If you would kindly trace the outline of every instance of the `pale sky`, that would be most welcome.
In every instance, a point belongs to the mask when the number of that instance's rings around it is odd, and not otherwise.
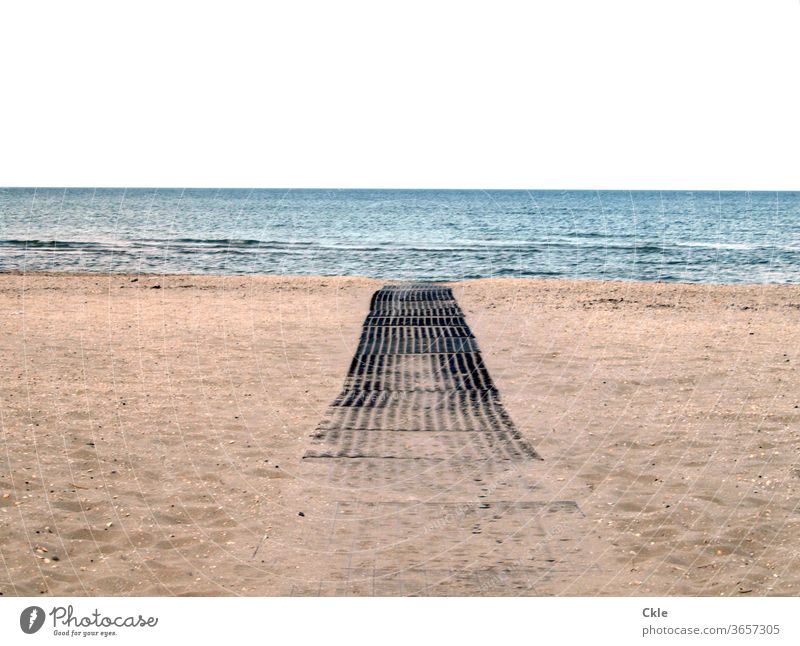
[[[55,186],[363,187],[800,189],[800,3],[796,0],[612,0],[528,2],[407,1],[390,4],[379,2],[40,2],[29,0],[4,3],[0,35],[0,185]]]

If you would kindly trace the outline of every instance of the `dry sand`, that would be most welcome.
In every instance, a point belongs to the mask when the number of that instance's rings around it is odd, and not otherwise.
[[[310,435],[341,386],[377,281],[357,278],[209,277],[152,277],[0,274],[0,592],[4,595],[187,595],[337,593],[300,584],[326,568],[325,554],[303,551],[297,528],[322,516],[338,496],[299,476]],[[800,288],[792,286],[703,286],[501,279],[463,282],[453,286],[508,410],[524,436],[545,459],[531,466],[547,500],[576,501],[582,521],[564,521],[561,537],[566,546],[591,537],[591,550],[551,555],[565,566],[524,591],[499,573],[482,589],[489,594],[652,595],[792,595],[800,592],[800,563],[797,559],[800,480]],[[434,593],[475,594],[475,588],[451,582]],[[482,543],[463,543],[462,558],[481,557]],[[407,558],[420,558],[426,541],[406,544]],[[572,561],[594,565],[591,576],[576,576]],[[373,586],[354,593],[403,593]],[[459,531],[442,522],[435,532]]]

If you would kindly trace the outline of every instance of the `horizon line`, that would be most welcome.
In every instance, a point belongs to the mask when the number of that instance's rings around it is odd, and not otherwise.
[[[57,185],[25,186],[0,185],[0,191],[7,190],[175,190],[201,190],[284,191],[288,192],[295,191],[455,191],[494,192],[639,192],[730,193],[791,193],[800,192],[800,188],[795,189],[697,188],[501,188],[441,187],[341,187],[309,186],[282,187],[258,186],[183,186],[155,185],[151,186],[141,185],[126,186],[120,185],[101,185],[97,186],[81,185],[61,186]]]

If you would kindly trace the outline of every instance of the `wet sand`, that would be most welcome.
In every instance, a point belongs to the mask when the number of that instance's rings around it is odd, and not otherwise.
[[[352,496],[311,478],[302,458],[326,409],[341,388],[372,294],[383,282],[354,278],[20,275],[0,274],[0,448],[0,592],[5,595],[401,594],[414,591],[399,585],[355,585],[348,589],[319,585],[336,551],[312,542],[327,521],[349,512],[337,502]],[[487,540],[502,531],[528,541],[507,541],[479,586],[450,576],[428,591],[433,594],[706,595],[794,595],[800,587],[800,565],[796,561],[800,478],[800,288],[784,286],[710,286],[499,279],[452,284],[515,426],[544,460],[496,477],[516,495],[525,485],[530,505],[569,501],[579,512],[540,532],[547,558],[560,564],[543,574],[528,567],[538,535],[505,516],[476,540],[471,510],[447,516],[404,543],[419,527],[371,522],[371,548],[391,546],[399,569],[442,542],[452,563],[492,562]],[[358,492],[358,504],[404,504],[444,488],[451,502],[480,503],[481,490],[443,472],[430,474],[411,489]]]

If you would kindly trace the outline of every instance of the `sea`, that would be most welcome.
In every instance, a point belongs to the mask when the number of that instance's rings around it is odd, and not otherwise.
[[[26,271],[227,274],[357,275],[385,279],[444,281],[493,277],[536,277],[700,283],[800,283],[800,192],[402,190],[85,188],[1,188],[0,193],[0,271]]]

